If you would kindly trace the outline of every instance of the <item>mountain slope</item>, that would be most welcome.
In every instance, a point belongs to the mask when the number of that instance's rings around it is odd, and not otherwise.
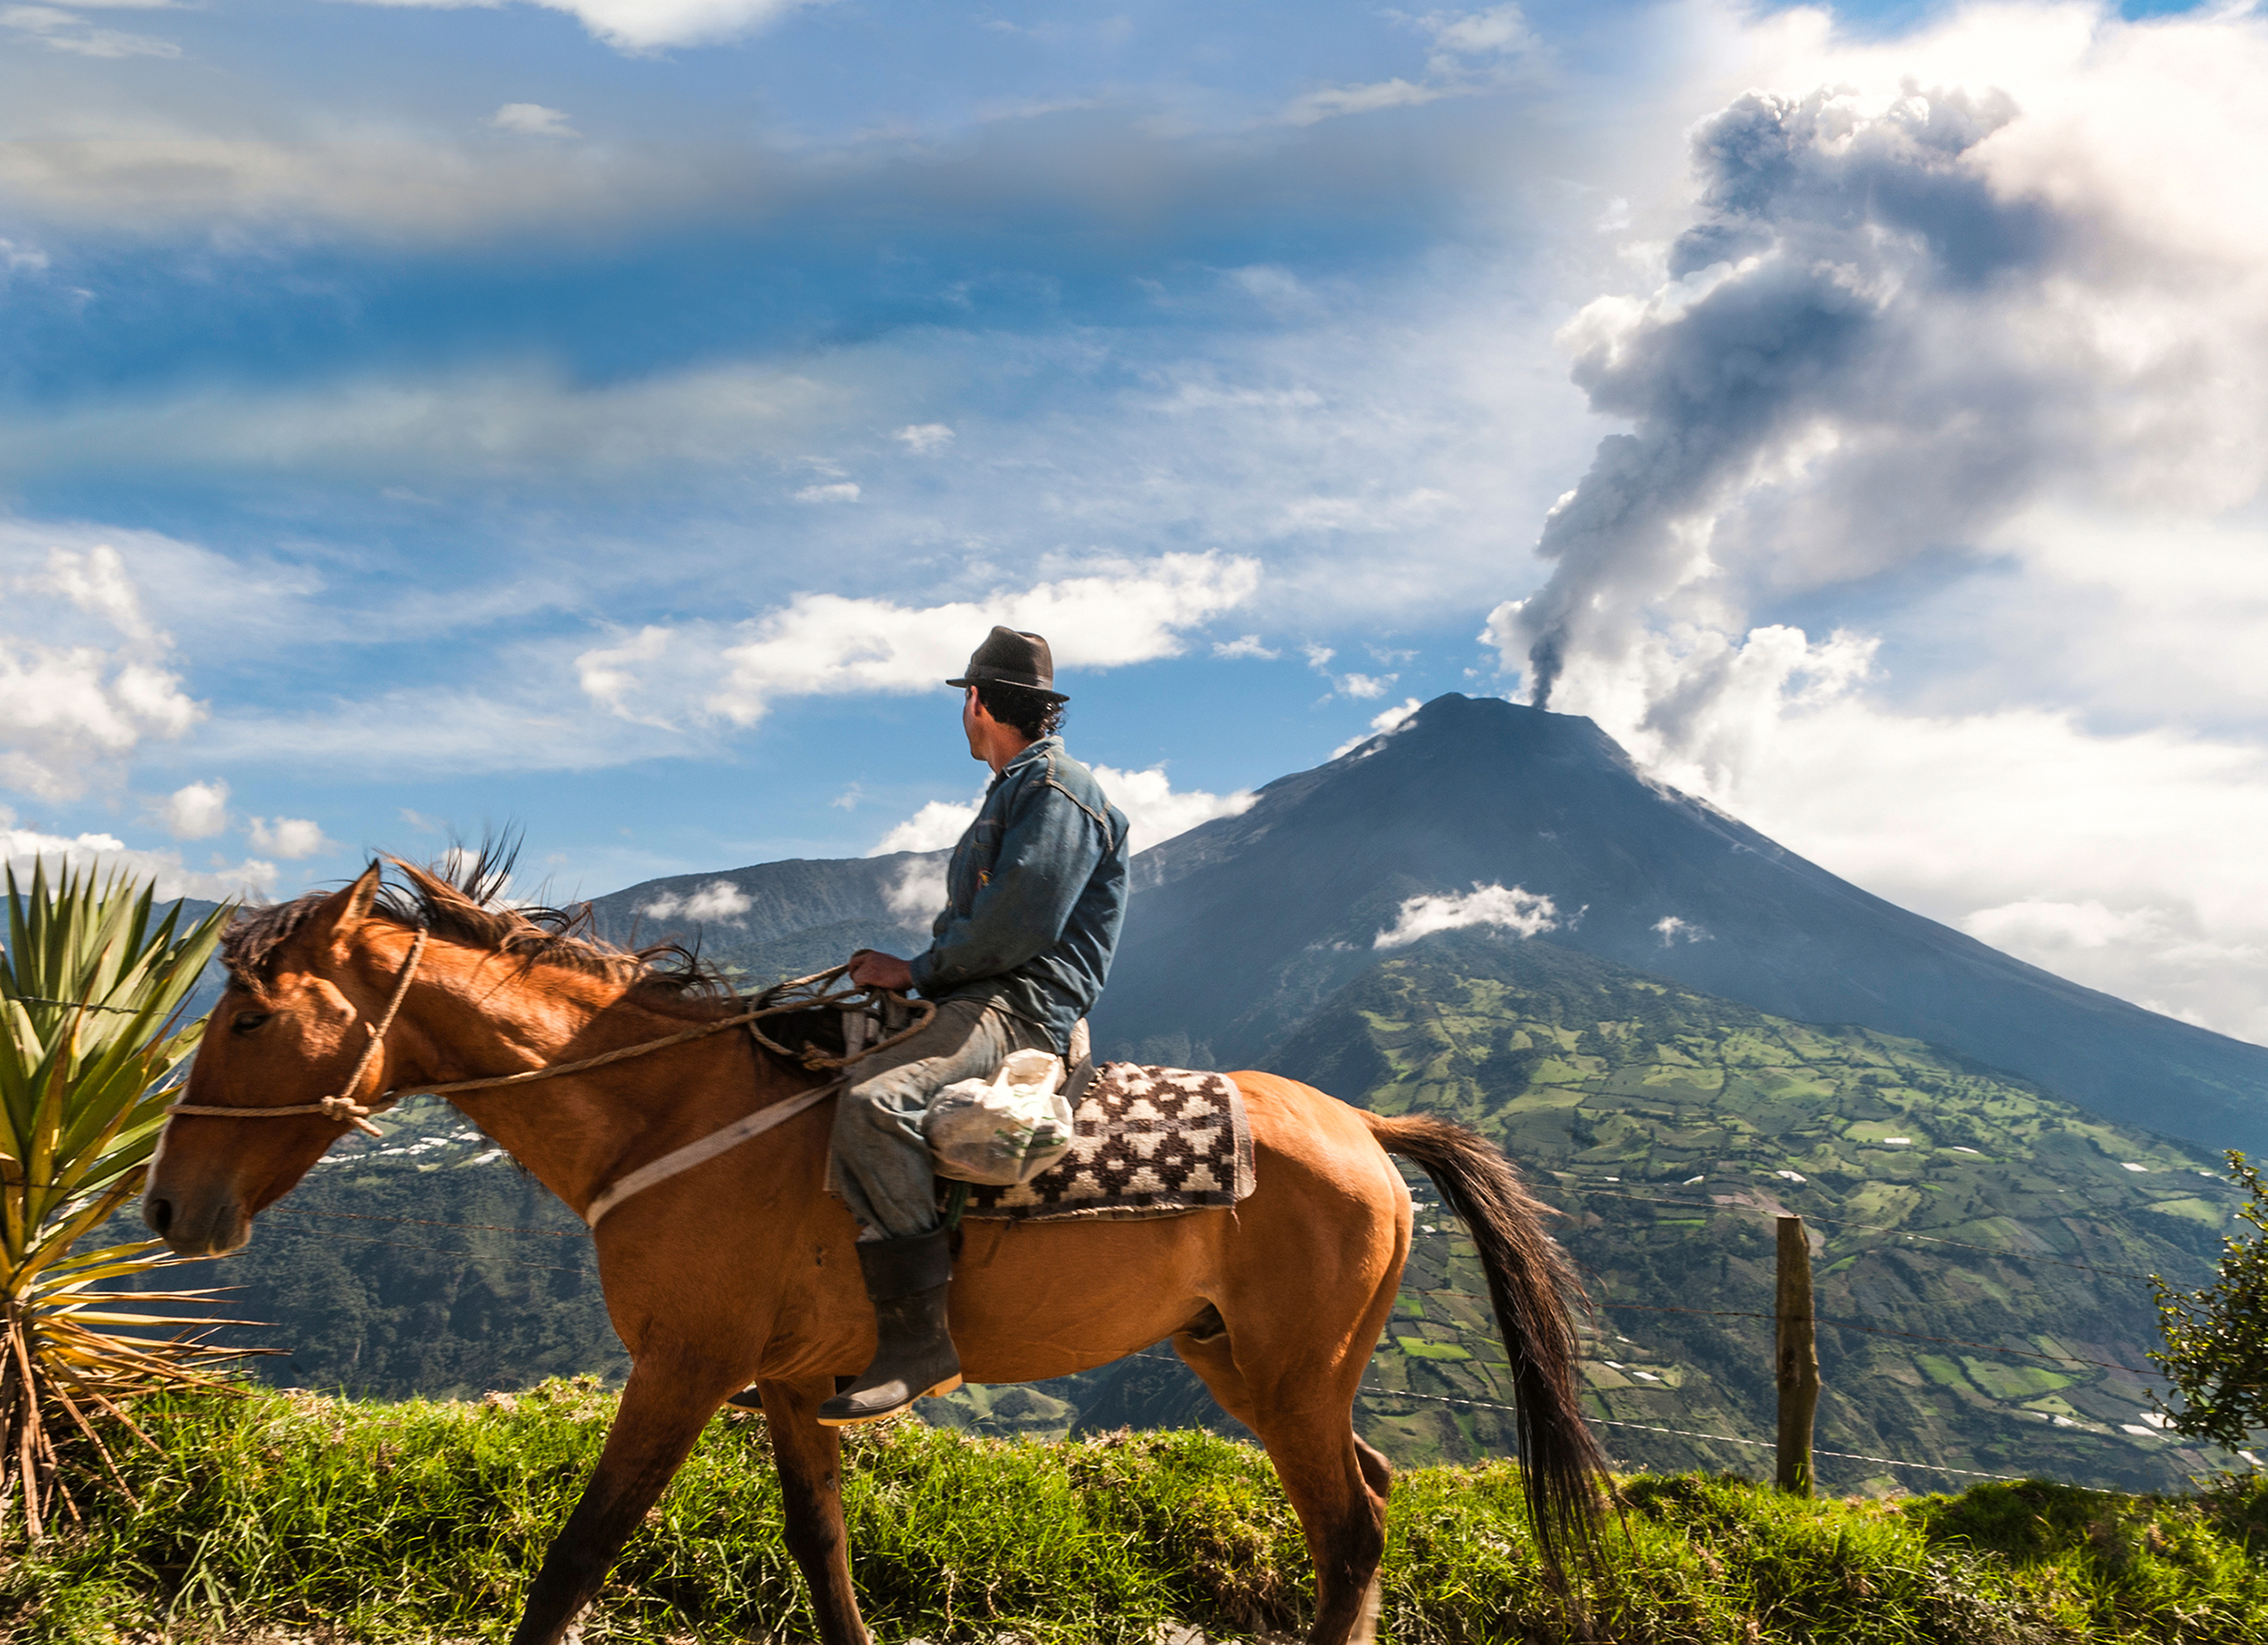
[[[1571,1215],[1560,1236],[1591,1273],[1602,1323],[1587,1369],[1593,1405],[1616,1456],[1651,1465],[1757,1469],[1760,1451],[1649,1430],[1770,1437],[1774,1427],[1770,1319],[1773,1295],[1774,1215],[1803,1213],[1815,1232],[1819,1317],[1824,1385],[1818,1444],[1825,1450],[1977,1470],[2174,1489],[2205,1457],[2158,1437],[2144,1420],[2157,1320],[2145,1274],[2198,1283],[2239,1199],[2206,1152],[2110,1124],[1961,1058],[1876,1030],[1798,1024],[1543,943],[1462,933],[1429,938],[1345,988],[1279,1049],[1280,1067],[1384,1112],[1433,1112],[1475,1126],[1506,1149],[1544,1197]],[[1510,1444],[1503,1413],[1437,1399],[1504,1402],[1503,1360],[1472,1253],[1420,1183],[1419,1246],[1368,1383],[1432,1398],[1366,1400],[1366,1435],[1398,1457],[1466,1456]],[[1942,1486],[1924,1473],[1835,1458],[1821,1472],[1837,1488]],[[1152,1403],[1178,1415],[1174,1388],[1160,1384]]]
[[[2205,1143],[2268,1152],[2268,1050],[2179,1022],[2053,976],[1850,885],[1714,808],[1652,781],[1590,720],[1452,695],[1429,704],[1403,727],[1321,768],[1278,780],[1242,815],[1213,821],[1142,854],[1123,945],[1095,1023],[1104,1044],[1125,1047],[1177,1034],[1224,1065],[1263,1064],[1323,1000],[1382,957],[1373,944],[1408,898],[1499,885],[1551,898],[1559,918],[1544,940],[1798,1021],[1855,1023],[1951,1049],[2037,1081],[2098,1114]]]
[[[910,954],[926,943],[929,921],[943,901],[943,871],[947,852],[839,859],[793,859],[715,873],[655,879],[592,901],[597,931],[608,940],[630,945],[677,937],[698,948],[703,957],[755,983],[813,973],[841,963],[861,946]]]

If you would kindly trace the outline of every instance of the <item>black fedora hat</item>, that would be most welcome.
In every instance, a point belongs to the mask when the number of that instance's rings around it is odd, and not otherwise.
[[[1060,703],[1069,698],[1053,689],[1051,653],[1047,641],[1040,635],[995,626],[972,655],[963,677],[948,680],[946,684],[959,687],[988,684],[1010,686],[1040,694]]]

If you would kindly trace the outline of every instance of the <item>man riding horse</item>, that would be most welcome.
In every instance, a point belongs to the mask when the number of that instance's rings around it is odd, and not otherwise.
[[[379,861],[347,887],[251,913],[224,941],[226,983],[149,1169],[144,1215],[179,1257],[230,1252],[346,1132],[416,1091],[439,1095],[591,1224],[600,1279],[632,1367],[592,1477],[529,1589],[513,1645],[558,1645],[725,1399],[747,1388],[767,1416],[787,1545],[804,1576],[815,1634],[828,1645],[865,1645],[843,1515],[840,1424],[884,1414],[961,1378],[945,1310],[951,1263],[919,1117],[932,1093],[1026,1046],[1064,1051],[1106,976],[1127,889],[1127,824],[1050,733],[1060,697],[1038,637],[995,631],[961,682],[971,749],[997,776],[952,865],[951,901],[919,959],[858,955],[865,985],[918,988],[939,1007],[923,1035],[859,1064],[847,1095],[830,1074],[731,1032],[754,1015],[686,987],[687,974],[579,938],[568,919],[508,906],[477,865],[449,876],[396,862],[409,887],[388,896]],[[1603,1457],[1585,1419],[1574,1270],[1513,1166],[1483,1137],[1432,1116],[1372,1114],[1294,1081],[1252,1070],[1233,1075],[1250,1132],[1253,1188],[1239,1205],[1130,1221],[978,1221],[954,1304],[970,1370],[988,1383],[1044,1381],[1096,1368],[1162,1339],[1265,1447],[1305,1533],[1316,1578],[1309,1645],[1351,1645],[1375,1616],[1391,1468],[1354,1430],[1353,1411],[1373,1348],[1390,1319],[1411,1244],[1411,1196],[1390,1154],[1426,1170],[1484,1273],[1519,1411],[1521,1484],[1550,1583],[1598,1528]],[[881,1342],[865,1374],[831,1400],[839,1373],[868,1351],[870,1317]],[[840,1200],[821,1191],[830,1137]]]
[[[878,1324],[879,1347],[863,1375],[818,1408],[820,1422],[839,1427],[887,1417],[961,1384],[961,1364],[948,1329],[946,1302],[953,1261],[924,1123],[935,1095],[954,1081],[991,1077],[1012,1051],[1039,1047],[1070,1059],[1073,1032],[1101,992],[1121,929],[1128,886],[1128,822],[1056,733],[1066,697],[1053,689],[1051,653],[1043,637],[996,626],[952,685],[963,688],[962,724],[971,754],[995,772],[977,815],[955,846],[947,873],[948,904],[934,920],[931,947],[910,961],[867,949],[853,955],[849,977],[865,986],[918,992],[939,1006],[935,1019],[918,1033],[864,1062],[839,1102],[832,1134],[832,1182],[861,1227],[855,1250]]]

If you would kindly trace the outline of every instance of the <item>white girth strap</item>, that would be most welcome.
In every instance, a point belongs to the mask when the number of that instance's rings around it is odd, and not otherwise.
[[[840,1089],[842,1081],[838,1079],[755,1112],[623,1176],[593,1199],[581,1213],[587,1226],[594,1229],[607,1213],[629,1198],[795,1118]]]

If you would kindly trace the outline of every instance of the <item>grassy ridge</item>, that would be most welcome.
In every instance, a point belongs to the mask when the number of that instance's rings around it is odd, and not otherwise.
[[[526,1581],[594,1460],[613,1400],[587,1378],[479,1403],[371,1405],[285,1393],[150,1407],[143,1418],[157,1444],[124,1458],[143,1505],[0,1564],[0,1637],[16,1642],[190,1640],[322,1627],[357,1641],[493,1641],[507,1634]],[[1689,1476],[1625,1481],[1627,1533],[1610,1533],[1602,1570],[1582,1586],[1597,1637],[1630,1641],[1928,1641],[1940,1645],[2042,1645],[2062,1641],[2268,1641],[2268,1485],[2248,1480],[2200,1497],[2150,1500],[2032,1483],[1905,1502],[1793,1502],[1738,1480]],[[1298,1629],[1309,1597],[1305,1548],[1263,1457],[1248,1448],[1196,1432],[1123,1435],[1065,1444],[990,1441],[903,1421],[852,1435],[846,1488],[858,1586],[878,1638],[1146,1643],[1167,1620],[1194,1623],[1216,1638]],[[586,1640],[810,1637],[800,1584],[784,1550],[762,1420],[721,1417],[628,1551],[584,1633]],[[1385,1629],[1404,1645],[1566,1638],[1563,1608],[1540,1581],[1517,1504],[1517,1471],[1502,1463],[1406,1473],[1395,1487],[1385,1583]]]

